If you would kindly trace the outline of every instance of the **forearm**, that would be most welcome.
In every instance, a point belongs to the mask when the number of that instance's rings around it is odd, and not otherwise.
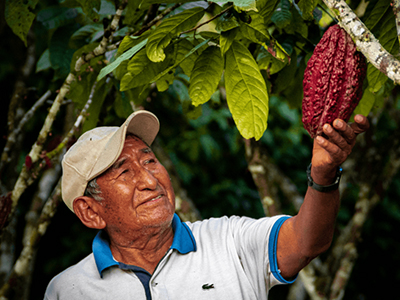
[[[278,259],[278,263],[284,277],[287,278],[294,276],[314,258],[323,252],[327,250],[331,243],[333,236],[336,217],[340,206],[339,193],[338,189],[328,192],[321,192],[309,187],[305,196],[304,201],[298,214],[285,222],[284,230],[280,234],[278,245],[279,253],[283,254]],[[322,185],[330,185],[335,179],[336,170],[331,170],[315,169],[311,168],[311,175],[315,183]]]

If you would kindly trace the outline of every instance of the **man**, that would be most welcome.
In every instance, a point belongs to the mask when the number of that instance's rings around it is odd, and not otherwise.
[[[83,134],[66,154],[63,160],[62,192],[64,201],[86,227],[101,229],[93,242],[93,253],[55,277],[46,290],[45,299],[231,299],[267,299],[269,289],[274,285],[294,282],[298,272],[314,258],[328,248],[332,239],[335,219],[339,208],[339,192],[340,166],[350,153],[355,143],[356,135],[369,128],[368,120],[359,114],[355,118],[355,123],[349,126],[341,120],[334,120],[333,127],[325,124],[324,131],[327,138],[317,137],[314,143],[312,165],[309,174],[309,187],[299,214],[293,217],[278,216],[256,220],[244,217],[217,218],[193,223],[183,223],[174,212],[175,197],[168,174],[149,147],[158,133],[159,123],[157,117],[146,111],[139,111],[131,115],[121,127],[99,127]]]

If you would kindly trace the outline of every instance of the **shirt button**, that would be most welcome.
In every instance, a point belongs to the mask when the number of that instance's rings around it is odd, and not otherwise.
[[[152,286],[155,287],[159,284],[155,282],[152,282]]]

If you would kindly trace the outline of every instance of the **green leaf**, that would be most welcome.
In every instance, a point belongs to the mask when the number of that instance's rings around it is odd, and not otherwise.
[[[118,117],[125,119],[133,112],[133,110],[128,97],[127,98],[126,92],[122,92],[120,93],[116,93],[115,102],[114,100],[113,106],[116,113]]]
[[[187,53],[182,57],[179,58],[179,60],[176,59],[174,64],[166,69],[162,72],[155,76],[150,82],[152,83],[158,80],[162,77],[166,75],[168,73],[170,74],[172,71],[174,69],[190,56],[198,50],[209,42],[209,39],[207,39],[197,45],[193,48]]]
[[[252,10],[256,11],[257,10],[256,5],[256,0],[213,0],[209,2],[214,2],[219,4],[220,5],[225,4],[229,2],[232,2],[236,8],[240,9],[241,10],[248,11]]]
[[[353,119],[356,114],[361,114],[365,116],[368,116],[369,113],[373,107],[375,102],[376,96],[376,95],[369,90],[367,90],[369,89],[365,90],[361,99],[359,103],[355,109],[352,115],[352,117]]]
[[[388,10],[384,23],[381,25],[379,39],[380,43],[386,50],[392,54],[398,53],[398,40],[396,32],[396,24],[392,12]],[[377,69],[371,64],[368,64],[367,71],[367,78],[369,85],[370,91],[374,93],[378,92],[388,79],[388,77]]]
[[[34,10],[39,0],[31,0],[27,1],[19,0],[6,0],[5,7],[5,19],[7,23],[15,34],[24,42],[25,46],[27,46],[27,35],[30,28],[35,18],[35,14],[30,11]]]
[[[52,29],[60,27],[74,22],[75,18],[79,15],[77,8],[71,8],[55,6],[42,9],[37,15],[37,21],[42,23],[44,27],[48,29]]]
[[[51,67],[50,56],[50,54],[49,49],[46,49],[42,54],[39,59],[36,66],[36,73],[40,72],[41,71],[45,70]]]
[[[76,25],[71,25],[67,26],[64,26],[57,29],[56,30],[53,35],[50,42],[49,49],[50,59],[52,68],[56,71],[56,77],[61,78],[65,77],[69,74],[71,61],[75,50],[68,47],[69,38],[76,30]]]
[[[372,31],[375,27],[376,25],[380,24],[382,19],[388,10],[388,9],[392,7],[390,5],[392,1],[390,0],[380,0],[376,2],[376,3],[370,14],[364,23],[367,28]]]
[[[314,19],[313,14],[313,12],[315,8],[319,2],[319,0],[301,0],[298,2],[298,6],[300,10],[302,13],[302,17],[306,20],[312,20]]]
[[[146,39],[141,42],[124,53],[120,56],[113,62],[101,70],[96,80],[100,80],[108,74],[112,72],[114,70],[124,61],[131,58],[134,55],[146,45],[147,41],[147,39]]]
[[[250,15],[252,20],[250,24],[244,23],[241,24],[240,29],[242,33],[243,36],[255,43],[261,44],[262,45],[263,44],[270,39],[270,35],[267,28],[263,17],[257,14],[254,13]]]
[[[234,28],[234,29],[224,32],[221,33],[220,38],[220,46],[222,55],[226,55],[225,54],[228,50],[232,44],[238,32],[238,28]]]
[[[95,127],[98,123],[99,115],[105,99],[108,93],[108,92],[112,85],[111,81],[107,83],[106,79],[103,80],[97,83],[95,91],[93,95],[92,102],[87,112],[87,116],[82,128],[82,132],[85,132]],[[86,101],[88,100],[87,98]]]
[[[142,12],[139,8],[139,6],[141,2],[141,0],[129,0],[131,1],[127,1],[126,14],[124,20],[123,18],[123,23],[128,25],[130,26],[134,26],[135,24],[142,15],[144,11],[143,9]]]
[[[189,95],[192,100],[193,105],[197,106],[204,103],[208,101],[218,86],[223,71],[224,63],[222,58],[220,49],[215,46],[210,46],[199,56],[195,63],[190,82],[189,91]]]
[[[242,136],[247,139],[254,138],[259,141],[267,127],[268,111],[268,95],[265,82],[255,61],[252,55],[246,47],[238,42],[234,41],[232,45],[226,54],[225,73],[225,80],[227,99],[228,105],[234,120]]]
[[[92,20],[96,22],[97,21],[99,20],[99,16],[98,11],[100,10],[101,4],[101,0],[76,0],[82,8],[83,12]]]
[[[221,32],[223,32],[231,30],[240,26],[240,24],[236,17],[232,14],[228,15],[229,14],[224,14],[218,18],[217,21],[216,27],[216,31]]]
[[[168,58],[163,61],[157,63],[150,61],[146,54],[146,50],[144,49],[140,51],[129,61],[127,69],[128,73],[127,73],[122,77],[120,90],[123,91],[150,83],[150,81],[158,75],[168,67],[171,60]]]
[[[140,6],[152,4],[170,3],[182,3],[191,2],[194,0],[180,0],[182,1],[176,0],[142,0]]]
[[[194,27],[197,23],[203,16],[205,12],[203,8],[199,7],[194,7],[196,8],[189,9],[179,14],[173,16],[163,21],[158,28],[155,29],[153,33],[149,36],[147,47],[146,46],[147,55],[151,61],[156,62],[160,62],[165,59],[165,55],[164,50],[168,45],[173,38],[179,36],[182,32],[190,29]]]
[[[280,0],[258,0],[257,3],[257,7],[258,13],[266,20],[264,21],[269,21],[269,20],[273,14]]]
[[[181,61],[193,48],[197,42],[197,40],[183,39],[184,40],[180,40],[177,46],[177,55],[176,59],[177,61]],[[185,59],[179,64],[185,74],[190,77],[191,76],[191,72],[194,66],[194,64],[198,56],[200,51],[194,52],[191,56],[186,59]]]
[[[175,77],[174,72],[171,71],[170,73],[167,73],[162,76],[157,80],[156,81],[157,90],[160,92],[166,91],[173,82]]]
[[[102,24],[88,24],[78,29],[71,37],[69,42],[69,46],[72,48],[78,48],[90,42],[92,38],[93,35],[99,32],[103,34],[104,28]]]
[[[283,28],[288,25],[289,25],[292,19],[292,15],[290,9],[290,2],[287,0],[281,0],[280,5],[279,3],[278,8],[274,13],[271,18],[271,21],[275,23],[277,27],[282,28]]]

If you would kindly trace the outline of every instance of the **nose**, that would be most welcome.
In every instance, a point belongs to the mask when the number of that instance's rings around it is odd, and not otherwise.
[[[144,168],[141,168],[141,170],[137,176],[137,188],[140,190],[147,190],[145,189],[151,190],[155,190],[158,184],[158,182],[157,178],[154,177],[153,172],[150,171]]]

